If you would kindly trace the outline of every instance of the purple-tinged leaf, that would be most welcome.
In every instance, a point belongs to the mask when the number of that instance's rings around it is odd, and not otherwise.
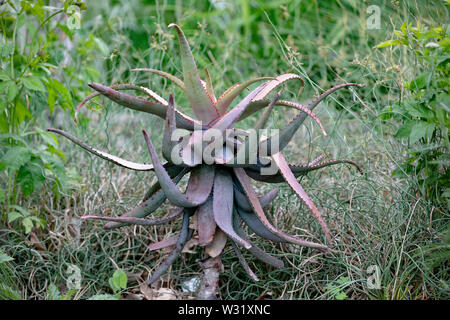
[[[240,168],[233,168],[235,175],[240,183],[252,206],[253,210],[259,219],[262,223],[270,232],[279,237],[291,243],[298,244],[304,246],[321,249],[322,250],[328,250],[327,246],[303,240],[287,234],[275,228],[268,220],[262,208],[255,192],[252,186],[248,176],[246,174],[244,169]]]
[[[139,71],[150,72],[161,76],[173,82],[184,91],[186,91],[185,85],[184,84],[182,80],[173,75],[166,72],[155,69],[147,68],[134,68],[136,69],[131,69],[131,71]]]
[[[148,196],[146,200],[139,204],[131,210],[120,216],[124,218],[126,217],[143,218],[154,212],[156,210],[163,204],[166,199],[166,196],[163,190],[159,189],[161,188],[158,182],[155,186],[152,186],[154,193]],[[112,229],[126,225],[125,223],[113,222],[109,222],[103,227],[106,229]],[[185,168],[172,180],[175,184],[179,182],[182,178],[189,170]]]
[[[252,246],[236,234],[233,228],[232,222],[233,208],[233,183],[231,175],[227,171],[221,170],[217,170],[214,178],[213,201],[213,208],[214,218],[218,227],[232,239],[242,246],[248,249]]]
[[[148,113],[153,114],[165,120],[167,109],[167,105],[162,104],[154,102],[137,97],[115,90],[103,85],[95,83],[91,83],[89,86],[111,100],[121,105],[131,109]],[[202,126],[199,122],[193,119],[177,110],[176,111],[176,118],[178,127],[189,130],[193,130],[195,125]]]
[[[254,100],[256,101],[264,99],[270,92],[280,85],[289,80],[293,79],[297,79],[301,81],[301,87],[298,94],[301,92],[304,86],[304,81],[301,76],[297,75],[298,74],[287,73],[289,74],[284,74],[276,77],[274,80],[270,81],[263,91],[262,91],[256,96]]]
[[[217,100],[216,96],[215,95],[213,86],[212,82],[208,69],[205,69],[206,79],[206,87],[205,89],[208,95],[214,104],[216,104]],[[216,108],[217,110],[217,105]]]
[[[162,218],[154,219],[148,219],[132,217],[116,217],[94,216],[82,216],[81,219],[91,220],[89,219],[98,220],[109,221],[121,223],[138,225],[149,226],[164,224],[173,220],[182,214],[184,210],[183,208],[178,208],[167,216]]]
[[[338,90],[343,88],[353,86],[362,87],[366,86],[364,84],[352,83],[344,83],[339,85],[338,85],[331,88],[327,90],[321,94],[316,98],[313,100],[308,104],[308,108],[311,110],[313,110],[315,106],[316,106],[323,100],[332,93],[333,93]]]
[[[81,147],[91,153],[99,157],[118,165],[128,169],[139,171],[151,171],[155,168],[150,164],[142,164],[129,161],[113,155],[107,153],[96,149],[88,145],[79,139],[68,133],[64,131],[59,129],[50,128],[46,131],[57,133],[65,137]]]
[[[250,203],[245,194],[244,194],[236,188],[234,190],[235,201],[238,207],[241,209],[245,211],[252,212],[252,207]],[[264,208],[270,204],[277,196],[279,190],[275,188],[259,198],[259,202],[260,202],[262,208]]]
[[[214,219],[213,208],[213,198],[211,194],[207,201],[203,204],[199,206],[197,213],[197,229],[199,241],[199,246],[205,246],[210,244],[213,240],[214,236],[216,232],[216,223]]]
[[[175,27],[178,37],[180,48],[180,52],[182,63],[184,80],[184,84],[186,88],[186,94],[194,113],[198,119],[207,123],[218,117],[218,113],[213,102],[206,92],[201,81],[192,53],[187,40],[181,28],[176,24],[171,23],[168,27]]]
[[[306,193],[298,181],[293,173],[290,169],[288,164],[284,157],[281,153],[272,154],[272,158],[275,162],[284,178],[288,184],[293,190],[307,206],[315,216],[322,228],[325,233],[327,239],[331,248],[332,245],[332,241],[329,230],[327,225],[323,219],[320,212]]]
[[[164,192],[168,200],[175,205],[181,207],[189,208],[196,207],[202,203],[198,203],[189,201],[187,197],[180,191],[176,185],[170,178],[167,172],[163,166],[158,156],[153,144],[150,139],[145,130],[143,130],[144,137],[146,141],[152,162],[154,166],[154,170],[162,189]]]
[[[175,235],[157,242],[153,243],[149,245],[149,251],[153,251],[177,245],[176,244],[178,240],[179,236],[178,234],[176,235]]]
[[[232,246],[241,264],[246,272],[249,276],[251,278],[255,281],[259,281],[259,279],[254,272],[253,272],[237,246],[237,244],[233,241],[231,241]]]
[[[191,172],[187,186],[186,193],[186,197],[190,202],[195,203],[202,204],[206,202],[213,188],[215,171],[215,167],[208,165],[200,165],[193,168]]]
[[[268,229],[255,213],[251,212],[244,211],[239,208],[236,209],[238,213],[241,218],[249,228],[251,230],[257,235],[265,239],[275,242],[283,243],[288,242],[287,240],[282,238],[278,236]]]
[[[233,225],[234,229],[239,236],[249,242],[252,246],[248,251],[261,261],[268,264],[280,269],[284,268],[284,264],[281,260],[270,255],[265,252],[250,241],[241,226],[240,223],[237,212],[235,211],[233,215]]]
[[[165,122],[165,126],[163,135],[162,146],[162,153],[164,157],[167,161],[171,162],[171,153],[173,149],[177,142],[172,140],[173,135],[176,129],[176,121],[173,95],[171,94],[169,98],[169,102],[168,104]]]
[[[301,113],[296,117],[276,135],[269,137],[265,143],[267,146],[267,155],[269,156],[284,149],[292,139],[294,135],[305,119],[307,115],[305,113]],[[353,83],[347,83],[334,87],[321,94],[318,98],[314,100],[308,105],[308,109],[313,110],[318,104],[322,100],[327,96],[338,89],[350,86],[364,86],[359,84]],[[275,139],[279,141],[278,148],[277,150],[271,150],[271,139]]]
[[[147,284],[151,284],[155,282],[160,276],[164,274],[177,258],[181,252],[184,246],[189,239],[189,220],[190,214],[188,210],[184,211],[182,226],[180,234],[177,240],[176,245],[174,249],[164,261],[165,262],[161,263],[152,275],[146,282]]]
[[[227,129],[231,128],[245,110],[253,98],[262,90],[263,90],[267,83],[263,83],[256,88],[243,99],[239,103],[239,104],[212,124],[211,123],[211,128],[217,129],[223,131]]]
[[[132,84],[114,84],[116,85],[111,85],[109,88],[117,90],[135,90],[143,92],[149,96],[151,98],[157,102],[161,104],[167,105],[167,101],[166,101],[156,93],[149,89],[138,85]],[[75,112],[74,119],[75,117],[75,123],[77,120],[77,115],[82,106],[95,97],[100,95],[102,93],[98,92],[94,92],[85,98],[78,106]]]
[[[251,79],[239,84],[239,83],[234,85],[228,89],[221,95],[217,101],[216,105],[217,109],[220,114],[225,114],[227,110],[231,104],[234,99],[253,83],[264,80],[270,80],[275,79],[272,77],[260,77]]]

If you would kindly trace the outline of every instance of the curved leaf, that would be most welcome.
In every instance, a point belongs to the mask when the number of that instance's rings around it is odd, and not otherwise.
[[[218,99],[216,105],[217,110],[220,114],[224,114],[227,110],[235,98],[244,91],[247,87],[256,82],[264,80],[268,80],[275,79],[272,77],[259,77],[251,79],[239,84],[239,83],[235,84],[224,92]]]
[[[95,83],[91,83],[89,86],[111,100],[121,105],[131,109],[148,113],[153,114],[165,120],[165,118],[167,111],[167,105],[162,104],[154,102],[137,97],[115,90],[103,85]],[[177,125],[181,128],[189,130],[193,130],[195,125],[202,126],[199,122],[193,119],[177,110],[175,110],[176,114]]]
[[[186,208],[184,211],[182,226],[180,234],[177,240],[176,245],[174,249],[164,261],[165,262],[161,263],[152,275],[151,278],[146,281],[147,284],[151,284],[155,282],[160,276],[164,274],[177,258],[181,252],[184,246],[189,239],[189,221],[190,213]]]
[[[184,85],[183,81],[175,76],[170,74],[166,72],[155,69],[149,68],[136,68],[134,69],[129,70],[132,71],[141,71],[154,73],[163,77],[173,82],[184,91],[186,91],[185,85]]]
[[[128,169],[139,171],[151,171],[154,169],[153,165],[147,164],[143,164],[132,162],[96,149],[88,145],[79,139],[68,133],[62,130],[57,129],[53,128],[49,128],[47,131],[56,133],[62,135],[89,152],[99,157],[118,165]]]
[[[213,208],[213,198],[211,194],[207,201],[203,204],[199,206],[197,213],[197,229],[199,241],[199,246],[205,246],[210,244],[213,240],[214,236],[216,232],[216,223],[214,219]]]
[[[255,192],[247,175],[246,174],[244,169],[240,168],[233,168],[234,173],[236,177],[240,183],[252,206],[253,210],[263,225],[272,233],[282,239],[291,243],[298,244],[304,246],[321,249],[322,250],[328,250],[327,246],[303,240],[287,234],[277,229],[270,223],[265,215],[263,210],[259,202]]]
[[[300,93],[304,86],[304,81],[302,77],[296,74],[290,73],[286,74],[284,74],[276,77],[274,80],[270,81],[264,90],[262,91],[256,96],[254,100],[256,101],[264,99],[270,92],[280,85],[289,80],[296,79],[300,80],[301,82],[301,87],[298,94],[300,94]]]
[[[300,198],[308,207],[314,215],[319,222],[325,234],[330,245],[332,245],[332,241],[329,230],[327,225],[323,219],[320,212],[309,197],[296,179],[284,157],[281,153],[272,154],[272,158],[275,162],[284,178],[289,185]]]
[[[233,205],[233,182],[230,174],[223,170],[217,170],[214,178],[213,201],[213,210],[214,218],[218,227],[232,239],[242,246],[248,249],[252,246],[246,241],[239,237],[235,232],[232,225]]]
[[[218,113],[213,103],[202,85],[194,59],[187,40],[181,28],[176,24],[171,23],[168,27],[175,27],[178,37],[183,70],[184,84],[186,88],[186,95],[198,120],[209,122],[217,117]]]
[[[197,206],[202,203],[190,202],[187,197],[180,191],[176,185],[171,179],[161,162],[151,141],[145,130],[143,130],[144,137],[148,147],[149,152],[154,168],[155,173],[158,178],[160,185],[166,196],[169,201],[175,205],[180,207],[191,208]],[[204,200],[206,201],[206,197]]]

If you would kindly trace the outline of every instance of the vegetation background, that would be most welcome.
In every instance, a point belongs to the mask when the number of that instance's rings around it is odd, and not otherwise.
[[[151,115],[138,115],[100,97],[88,104],[75,124],[73,120],[77,104],[91,92],[87,83],[141,83],[166,97],[174,92],[177,104],[187,106],[187,100],[181,90],[164,79],[130,71],[138,67],[155,68],[179,75],[181,66],[174,34],[166,25],[175,21],[182,26],[189,40],[200,70],[208,67],[217,92],[247,78],[293,72],[305,77],[306,87],[298,98],[296,86],[290,84],[283,94],[301,103],[334,85],[344,82],[363,82],[367,87],[357,90],[344,90],[329,98],[317,111],[327,130],[327,138],[308,120],[285,152],[290,161],[305,163],[327,151],[334,158],[350,158],[360,163],[365,172],[363,176],[344,165],[311,173],[300,181],[323,213],[335,239],[339,253],[324,255],[308,248],[273,244],[253,238],[265,250],[285,261],[286,269],[278,270],[247,257],[261,281],[255,282],[247,276],[230,248],[223,255],[225,269],[221,277],[221,298],[229,299],[450,299],[449,266],[450,248],[449,205],[449,58],[448,1],[272,0],[222,0],[36,1],[1,0],[0,5],[0,299],[137,299],[188,298],[192,296],[185,283],[198,275],[201,251],[191,247],[154,289],[142,284],[168,252],[149,252],[148,245],[172,234],[180,227],[177,222],[161,227],[126,227],[119,230],[104,231],[100,222],[81,223],[82,215],[120,215],[139,201],[152,181],[152,174],[127,171],[96,158],[76,146],[45,131],[47,127],[62,128],[102,150],[139,162],[149,162],[140,131],[150,127],[157,142],[163,125]],[[278,186],[280,193],[269,213],[277,227],[291,233],[305,235],[316,241],[324,241],[320,227],[288,187]],[[293,111],[278,108],[271,119],[271,126],[280,128],[294,115]],[[379,11],[379,27],[368,29],[368,19],[374,19],[373,4]],[[72,285],[79,270],[80,286]],[[257,119],[257,115],[245,121],[251,126]],[[266,186],[255,184],[261,193]],[[155,215],[164,214],[164,205]]]

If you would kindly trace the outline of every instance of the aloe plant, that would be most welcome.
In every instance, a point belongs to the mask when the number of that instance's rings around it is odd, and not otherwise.
[[[362,85],[354,83],[344,83],[327,90],[306,105],[280,99],[281,90],[271,99],[265,99],[271,92],[290,80],[299,80],[303,89],[304,82],[299,75],[289,73],[274,77],[258,77],[232,86],[217,98],[207,69],[205,81],[201,80],[189,46],[182,29],[177,24],[170,24],[176,30],[179,42],[183,74],[183,80],[165,72],[148,68],[132,69],[137,72],[147,72],[167,78],[185,92],[196,119],[184,114],[175,105],[173,94],[167,101],[150,89],[132,84],[118,84],[109,86],[93,83],[88,85],[96,91],[81,102],[76,111],[95,96],[102,95],[125,107],[155,115],[165,120],[162,149],[162,154],[167,161],[161,161],[147,132],[143,131],[152,164],[135,163],[95,149],[68,133],[58,129],[47,129],[64,136],[91,153],[125,168],[138,171],[154,171],[158,180],[150,189],[136,207],[119,217],[95,216],[83,216],[84,219],[106,220],[105,228],[110,229],[132,224],[148,226],[164,224],[182,216],[181,232],[176,236],[151,245],[152,250],[173,246],[173,250],[162,264],[156,269],[147,282],[152,284],[163,274],[180,254],[186,242],[195,235],[200,246],[205,247],[206,257],[219,257],[228,238],[243,267],[253,279],[258,280],[243,257],[240,247],[248,250],[258,259],[277,268],[283,268],[283,262],[258,248],[244,231],[243,224],[260,237],[279,243],[290,243],[314,248],[327,252],[333,246],[329,229],[320,212],[297,180],[299,176],[334,164],[345,163],[353,165],[361,172],[360,167],[353,161],[346,159],[323,161],[324,154],[306,165],[289,164],[281,153],[308,115],[312,117],[326,134],[317,116],[313,113],[313,109],[330,94],[342,88]],[[327,240],[327,245],[309,241],[282,232],[273,225],[266,216],[263,208],[268,206],[276,197],[279,190],[275,189],[258,198],[250,179],[272,183],[286,182],[307,206],[321,225]],[[259,111],[264,110],[254,129],[264,129],[270,114],[276,105],[298,110],[298,115],[280,131],[268,138],[257,131],[257,140],[252,142],[250,131],[234,129],[236,123]],[[218,148],[219,152],[214,152],[212,161],[195,161],[195,146]],[[176,207],[166,217],[150,219],[146,218],[162,205],[166,199]],[[233,101],[251,85],[257,82],[263,82],[232,108]],[[185,194],[177,186],[183,176],[190,173]],[[149,100],[122,92],[122,90],[135,90],[146,94]],[[175,132],[180,128],[187,130],[189,134],[173,139]],[[277,169],[267,175],[267,169],[273,166]],[[215,140],[204,139],[215,132]],[[190,224],[190,219],[196,219],[196,223]],[[174,161],[174,154],[181,161]],[[272,143],[277,141],[278,149]]]

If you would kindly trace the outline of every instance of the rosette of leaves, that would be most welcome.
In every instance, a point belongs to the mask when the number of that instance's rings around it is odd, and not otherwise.
[[[131,224],[149,226],[164,224],[182,216],[181,232],[176,236],[151,245],[151,249],[175,247],[166,259],[154,272],[147,282],[152,284],[164,273],[179,255],[187,241],[195,234],[200,246],[206,247],[205,252],[213,257],[219,256],[228,238],[247,273],[254,279],[258,279],[242,256],[241,248],[248,250],[257,258],[277,268],[283,268],[283,262],[258,248],[244,231],[243,224],[257,235],[274,242],[290,243],[326,251],[331,247],[332,241],[328,227],[319,211],[296,178],[309,172],[340,163],[347,163],[359,167],[355,162],[345,159],[323,161],[323,155],[306,165],[289,164],[280,152],[292,138],[307,116],[312,117],[324,131],[313,109],[330,94],[342,88],[361,85],[353,83],[343,83],[324,92],[305,106],[298,103],[279,99],[281,91],[272,99],[266,99],[267,95],[288,80],[298,79],[304,85],[300,76],[289,73],[274,77],[262,77],[235,84],[217,98],[207,71],[205,81],[201,80],[188,43],[179,25],[171,24],[176,30],[179,42],[183,74],[183,80],[165,72],[153,69],[133,69],[152,73],[170,79],[185,92],[196,119],[183,114],[175,105],[173,95],[166,100],[151,90],[134,84],[118,84],[109,86],[93,83],[89,86],[96,91],[79,104],[77,111],[89,100],[100,94],[125,107],[155,115],[165,120],[162,148],[162,154],[167,161],[161,161],[153,144],[145,130],[143,132],[148,148],[152,164],[135,163],[98,150],[86,144],[70,134],[58,129],[47,129],[64,136],[91,153],[125,168],[140,171],[154,171],[158,180],[149,190],[140,204],[120,217],[86,216],[82,218],[108,221],[104,228],[110,229]],[[259,197],[252,186],[251,179],[271,183],[287,182],[318,220],[327,238],[328,245],[308,241],[282,232],[270,223],[263,209],[276,198],[279,190],[275,189]],[[275,136],[267,138],[261,135],[252,146],[247,130],[232,129],[236,123],[259,111],[264,110],[254,129],[263,129],[271,112],[277,105],[297,109],[299,114]],[[201,159],[195,162],[195,152],[190,152],[197,143],[207,148],[218,141],[204,141],[212,131],[223,135],[222,152],[217,153],[209,163]],[[165,217],[152,219],[146,218],[162,205],[166,199],[176,207]],[[254,82],[263,82],[231,109],[232,102]],[[188,130],[188,134],[176,141],[172,141],[173,134],[177,128]],[[148,95],[148,100],[122,92],[122,90],[138,90]],[[184,194],[177,185],[187,173],[190,174]],[[268,176],[262,172],[274,163],[278,169]],[[273,139],[279,140],[279,149],[271,148]],[[181,160],[180,164],[173,161],[173,151]],[[194,216],[197,223],[189,224]],[[252,161],[251,154],[256,155],[256,161]],[[195,230],[189,226],[196,225]],[[178,151],[173,150],[181,145]]]

